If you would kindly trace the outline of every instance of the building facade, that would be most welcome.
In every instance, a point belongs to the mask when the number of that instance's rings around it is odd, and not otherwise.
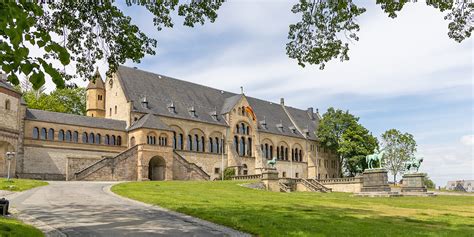
[[[315,135],[321,116],[311,108],[304,110],[286,106],[282,98],[280,104],[224,91],[124,66],[120,66],[115,74],[103,81],[98,73],[87,87],[87,116],[83,116],[28,109],[18,93],[4,80],[0,85],[0,159],[0,171],[5,172],[5,151],[16,151],[17,155],[14,161],[14,174],[19,177],[40,179],[63,180],[181,180],[199,179],[210,180],[218,179],[225,168],[233,168],[237,175],[260,174],[270,158],[277,158],[276,167],[281,177],[325,179],[339,177],[339,169],[336,155],[321,147]]]

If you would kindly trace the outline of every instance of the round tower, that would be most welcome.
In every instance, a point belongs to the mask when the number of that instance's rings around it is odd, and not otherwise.
[[[86,116],[105,118],[105,88],[104,83],[97,69],[93,77],[90,81],[87,87],[86,92]]]

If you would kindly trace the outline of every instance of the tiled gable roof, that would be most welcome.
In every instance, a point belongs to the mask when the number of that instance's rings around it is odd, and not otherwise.
[[[163,116],[173,117],[227,126],[226,122],[222,118],[222,114],[228,113],[240,99],[243,95],[220,90],[189,82],[124,66],[119,66],[117,74],[126,96],[127,100],[132,102],[134,112],[151,113]],[[295,126],[291,121],[283,108],[280,104],[266,101],[250,97],[246,97],[250,105],[253,109],[259,121],[266,120],[266,126],[259,126],[259,131],[277,134],[298,137],[304,137],[298,130],[294,132],[289,128]],[[318,125],[308,117],[301,116],[307,111],[292,108],[291,112],[295,113],[297,126],[305,129],[307,125],[314,128]],[[141,100],[146,96],[148,103],[146,107],[141,105]],[[217,115],[218,119],[214,119],[213,116],[220,111],[222,113]],[[173,109],[168,108],[171,103],[173,105]]]
[[[156,116],[152,114],[147,114],[143,116],[142,116],[139,120],[133,123],[127,130],[130,131],[141,128],[155,129],[162,130],[166,130],[171,131],[171,129],[165,124]]]
[[[107,129],[114,130],[125,131],[126,127],[126,123],[125,121],[109,119],[76,115],[72,114],[62,113],[47,111],[32,109],[27,109],[26,114],[26,120],[32,120],[64,124],[78,126],[82,126],[86,127]]]

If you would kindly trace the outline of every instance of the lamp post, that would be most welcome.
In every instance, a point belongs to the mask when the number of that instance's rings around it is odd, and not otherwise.
[[[15,156],[15,152],[7,152],[6,155],[6,157],[8,161],[8,171],[7,180],[10,180],[10,167],[11,161]]]

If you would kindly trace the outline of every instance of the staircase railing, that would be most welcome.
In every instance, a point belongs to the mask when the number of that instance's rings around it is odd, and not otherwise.
[[[279,182],[280,190],[284,192],[291,192],[291,188],[287,185],[281,182]]]
[[[205,172],[202,168],[198,166],[194,163],[192,163],[188,161],[178,153],[175,151],[173,151],[176,156],[174,156],[178,158],[178,159],[182,164],[188,168],[195,170],[198,173],[206,180],[210,180],[210,175]]]
[[[333,190],[329,188],[328,188],[322,184],[318,181],[314,179],[308,179],[305,181],[307,181],[315,186],[322,192],[330,192]]]
[[[116,163],[124,158],[126,158],[132,154],[137,151],[137,145],[136,145],[122,152],[116,156],[114,157],[106,157],[96,162],[81,170],[77,172],[75,172],[74,177],[75,180],[80,180],[84,178],[109,164],[116,164]]]

